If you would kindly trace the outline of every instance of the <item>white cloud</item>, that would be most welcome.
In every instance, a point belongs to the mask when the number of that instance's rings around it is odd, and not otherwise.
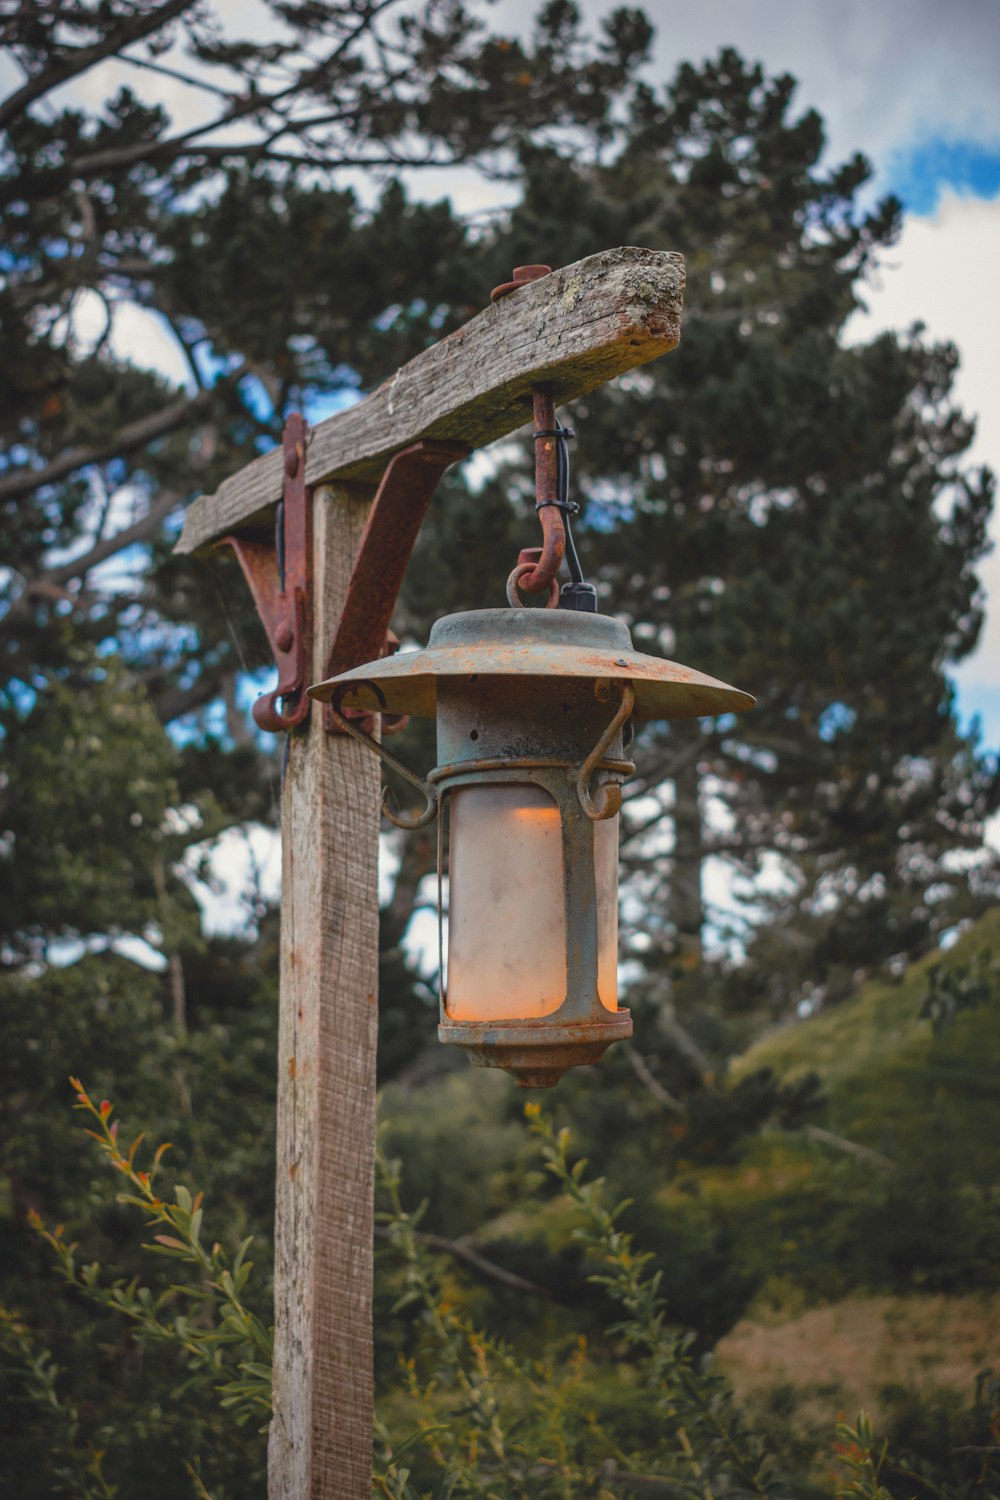
[[[923,321],[933,339],[950,339],[960,348],[961,364],[955,387],[956,402],[967,412],[977,416],[977,435],[970,459],[1000,472],[1000,382],[997,377],[996,349],[1000,343],[1000,309],[994,287],[996,268],[1000,263],[1000,196],[990,201],[947,193],[933,218],[907,217],[900,243],[887,257],[878,281],[869,294],[870,312],[856,315],[849,327],[849,337],[866,340],[884,329],[904,328],[916,320]],[[963,705],[975,709],[977,694],[1000,689],[1000,551],[996,550],[981,564],[980,575],[992,602],[981,644],[974,656],[960,667],[956,675],[962,689]],[[993,516],[993,540],[1000,541],[1000,517]],[[994,738],[1000,739],[1000,726],[991,726]]]
[[[202,912],[204,930],[209,934],[245,935],[254,928],[257,902],[276,903],[280,899],[281,879],[281,840],[279,830],[257,823],[230,828],[216,839],[188,848],[178,872],[197,900]],[[389,901],[399,863],[398,834],[388,833],[380,837],[379,868],[379,901],[384,904]],[[436,939],[434,935],[433,944],[436,963]],[[422,946],[418,936],[416,947]]]
[[[178,872],[201,906],[204,930],[209,934],[244,935],[254,928],[258,902],[276,902],[280,893],[281,867],[280,834],[262,824],[253,823],[231,828],[214,840],[188,848]]]
[[[1000,116],[997,109],[996,59],[1000,52],[1000,7],[977,0],[953,0],[946,6],[934,0],[852,0],[797,0],[776,5],[775,0],[701,0],[694,5],[676,0],[649,0],[645,7],[658,32],[654,50],[655,72],[667,79],[680,61],[698,62],[727,45],[735,46],[748,60],[761,60],[770,73],[788,71],[801,83],[795,101],[799,110],[814,106],[825,119],[831,161],[840,161],[860,149],[882,167],[894,151],[935,137],[1000,142]],[[584,7],[596,16],[615,7],[603,2]],[[529,15],[536,7],[518,3],[517,10]]]

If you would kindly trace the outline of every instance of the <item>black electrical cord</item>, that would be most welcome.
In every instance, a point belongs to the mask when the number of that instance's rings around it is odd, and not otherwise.
[[[566,543],[566,557],[572,583],[581,584],[585,581],[572,533],[570,518],[580,512],[580,505],[568,498],[570,470],[568,440],[576,436],[573,429],[557,423],[554,429],[538,431],[534,434],[535,440],[555,437],[557,441],[557,499],[536,502],[536,511],[551,505],[563,512]]]

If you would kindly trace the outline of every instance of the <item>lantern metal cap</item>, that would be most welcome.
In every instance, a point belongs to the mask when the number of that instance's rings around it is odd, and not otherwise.
[[[612,617],[566,610],[508,608],[467,611],[443,617],[432,626],[428,647],[365,663],[309,688],[309,696],[326,702],[340,683],[358,682],[358,690],[344,699],[351,708],[432,717],[436,712],[436,679],[486,676],[607,679],[631,682],[635,691],[635,719],[644,720],[710,717],[748,709],[756,702],[752,696],[692,668],[635,651],[627,625]],[[375,684],[384,697],[381,704],[370,684]]]

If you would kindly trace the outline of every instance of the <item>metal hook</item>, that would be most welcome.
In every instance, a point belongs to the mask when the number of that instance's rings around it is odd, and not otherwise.
[[[596,804],[590,795],[589,786],[591,776],[603,758],[619,731],[632,714],[635,704],[635,692],[630,682],[623,683],[622,701],[617,712],[590,754],[576,772],[576,788],[580,804],[587,817],[592,821],[604,821],[619,814],[622,803],[621,786],[617,783],[605,783],[602,788],[602,799],[600,805]]]
[[[340,709],[345,695],[362,687],[368,688],[378,700],[381,710],[385,710],[386,700],[378,684],[369,680],[342,682],[335,690],[329,704],[330,715],[341,730],[372,751],[386,764],[416,787],[424,796],[428,805],[420,815],[411,819],[393,813],[388,806],[389,788],[382,789],[381,812],[395,826],[410,832],[430,824],[438,814],[440,793],[435,785],[418,777],[378,742],[349,720]]]
[[[506,588],[508,602],[511,607],[516,608],[523,607],[522,601],[519,596],[518,589],[520,579],[527,574],[535,571],[536,564],[532,562],[523,562],[515,566],[508,578]],[[545,609],[558,608],[560,603],[560,588],[556,578],[551,578],[547,584],[549,596]],[[540,551],[540,549],[525,549],[527,550]]]

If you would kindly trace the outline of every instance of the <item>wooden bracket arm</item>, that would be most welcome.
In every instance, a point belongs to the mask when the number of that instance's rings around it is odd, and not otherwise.
[[[466,445],[426,440],[415,442],[390,458],[371,507],[350,580],[343,609],[323,675],[324,679],[386,654],[390,622],[417,536],[438,482],[445,469],[468,454]],[[325,704],[324,727],[333,734],[342,732]]]
[[[307,431],[301,415],[289,418],[282,450],[263,455],[191,505],[175,550],[183,555],[223,544],[233,547],[249,583],[278,664],[279,684],[253,707],[259,726],[275,733],[303,723],[310,709],[305,689],[319,674],[312,663],[311,488],[335,480],[380,482],[324,675],[331,676],[383,653],[393,607],[416,536],[439,476],[450,463],[522,426],[543,391],[547,412],[674,348],[679,337],[685,265],[678,254],[622,246],[534,279],[515,278],[514,291],[405,365],[368,397]],[[558,566],[563,528],[557,511],[541,511],[549,545],[542,575]],[[267,540],[278,503],[274,542]]]

